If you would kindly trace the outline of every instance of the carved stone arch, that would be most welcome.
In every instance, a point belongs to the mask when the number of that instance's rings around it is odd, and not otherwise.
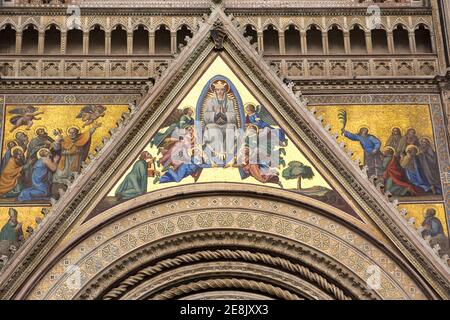
[[[24,24],[22,25],[22,29],[20,31],[22,32],[28,28],[29,26],[33,26],[35,30],[36,29],[38,32],[42,29],[39,29],[38,25],[35,24],[31,22],[30,22],[26,24]]]
[[[406,29],[406,30],[411,31],[411,27],[409,23],[402,18],[400,17],[395,20],[394,20],[392,24],[391,23],[390,31],[392,31],[396,29],[398,25],[400,25]]]
[[[31,24],[35,26],[38,31],[40,31],[39,27],[40,25],[40,21],[34,17],[29,17],[23,21],[21,25],[21,30],[25,29],[27,26]]]
[[[320,30],[322,31],[326,29],[326,25],[320,20],[316,18],[308,18],[310,19],[306,19],[305,24],[305,30],[308,30],[312,25],[316,25],[319,29]]]
[[[181,29],[184,25],[188,27],[191,31],[195,30],[195,28],[194,21],[192,17],[183,17],[181,18],[175,19],[174,24],[174,31],[177,31]]]
[[[1,21],[0,26],[0,30],[2,30],[6,28],[6,26],[11,25],[12,29],[16,31],[16,32],[21,30],[20,29],[15,21],[9,17],[7,17],[7,18]]]
[[[43,30],[44,32],[48,30],[54,25],[56,28],[58,30],[62,32],[63,30],[60,24],[55,21],[52,21],[48,23],[44,26],[43,25]]]
[[[88,32],[92,30],[95,25],[99,25],[101,30],[105,31],[105,32],[109,31],[109,30],[106,19],[99,17],[89,17],[89,18],[86,22],[86,29],[85,27],[86,32]]]
[[[342,25],[341,23],[337,22],[329,22],[331,23],[327,24],[327,29],[325,30],[329,31],[333,29],[332,28],[335,26],[340,30],[343,32],[347,31],[346,30]]]
[[[133,19],[131,21],[131,28],[133,31],[137,29],[140,25],[144,26],[144,28],[148,31],[152,30],[151,29],[150,19],[147,17],[137,17],[139,18]]]
[[[138,28],[142,26],[144,30],[149,31],[149,29],[148,25],[141,23],[137,23],[132,26],[132,31],[134,31],[138,29]]]
[[[265,30],[271,25],[273,26],[274,30],[280,30],[280,27],[278,22],[271,18],[268,18],[264,20],[262,24],[262,29],[260,30],[264,31]]]
[[[366,32],[371,31],[369,30],[371,29],[367,28],[367,24],[365,22],[358,18],[355,18],[349,23],[348,28],[349,31],[353,29],[356,25],[360,27],[360,28]]]
[[[361,223],[347,218],[332,207],[303,196],[294,196],[286,191],[263,187],[257,192],[245,185],[212,184],[206,193],[201,186],[195,186],[182,194],[177,186],[163,195],[148,194],[114,207],[89,221],[67,237],[37,274],[42,275],[34,280],[35,285],[23,289],[20,297],[31,299],[80,299],[150,298],[154,299],[177,298],[189,293],[214,291],[218,289],[239,290],[266,295],[271,298],[298,299],[422,299],[433,296],[423,285],[420,279],[393,250],[386,247],[367,233]],[[67,285],[68,274],[64,271],[67,264],[79,268],[82,280],[81,289],[74,289]],[[371,274],[366,271],[371,267],[379,271],[381,287],[373,290],[366,288]]]
[[[119,22],[111,26],[110,30],[112,31],[116,29],[119,26],[124,30],[127,32],[129,31],[128,27],[123,24],[124,23]]]
[[[414,31],[418,29],[421,26],[423,26],[425,29],[431,31],[429,32],[433,32],[433,30],[432,26],[429,25],[428,22],[422,21],[418,21],[414,24],[413,29]]]
[[[172,26],[171,20],[167,17],[159,17],[157,18],[155,17],[152,24],[152,28],[153,30],[157,30],[161,25],[164,25],[169,31],[173,31],[172,30],[171,24]]]
[[[293,18],[290,18],[286,19],[281,19],[280,26],[280,30],[282,30],[284,31],[289,28],[289,26],[293,25],[295,28],[295,29],[300,31],[301,29],[301,21],[298,19]]]

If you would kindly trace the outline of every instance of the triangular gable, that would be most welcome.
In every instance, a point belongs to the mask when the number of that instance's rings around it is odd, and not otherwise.
[[[147,193],[179,185],[198,183],[224,182],[263,185],[279,188],[311,197],[329,204],[357,218],[361,219],[339,194],[329,184],[280,127],[265,105],[256,99],[252,93],[218,54],[188,92],[180,104],[166,114],[166,121],[154,136],[148,138],[148,143],[134,163],[118,181],[98,206],[90,218],[109,207]],[[217,126],[211,117],[207,120],[205,114],[208,103],[210,108],[221,108],[212,88],[215,84],[223,84],[225,89],[222,103],[232,108],[229,124]],[[234,144],[226,155],[226,141]],[[214,154],[217,149],[223,149],[223,154]],[[226,134],[234,136],[227,140]],[[227,131],[227,125],[233,128]]]
[[[141,102],[128,121],[99,153],[96,162],[89,165],[84,173],[77,178],[76,183],[71,185],[64,196],[56,204],[34,237],[22,247],[15,260],[7,268],[1,277],[3,285],[3,296],[10,297],[26,282],[29,275],[34,279],[33,271],[38,265],[76,225],[81,223],[116,184],[114,177],[123,176],[148,143],[148,137],[154,136],[166,119],[162,115],[175,105],[179,105],[190,89],[184,85],[198,76],[198,68],[212,62],[215,50],[225,50],[224,61],[233,60],[250,79],[255,98],[273,111],[272,115],[280,126],[333,188],[339,188],[342,196],[352,200],[358,211],[383,233],[383,238],[390,240],[386,245],[392,248],[396,247],[401,253],[430,284],[440,296],[445,297],[449,291],[448,272],[444,265],[418,235],[405,222],[398,214],[395,203],[390,203],[359,169],[357,164],[348,161],[348,155],[340,148],[329,134],[305,107],[306,101],[293,93],[290,87],[283,84],[270,68],[244,39],[238,30],[219,7],[211,15],[199,28],[198,32],[158,81],[158,86],[151,90]],[[209,34],[212,29],[213,43],[209,38]]]

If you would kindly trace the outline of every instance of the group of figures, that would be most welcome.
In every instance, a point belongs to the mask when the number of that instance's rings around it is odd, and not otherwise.
[[[11,110],[10,113],[19,114],[10,119],[12,126],[10,132],[14,132],[14,140],[7,141],[1,162],[0,171],[0,199],[7,199],[21,201],[49,201],[51,196],[57,197],[58,189],[66,187],[74,172],[80,172],[82,163],[86,160],[90,149],[92,135],[101,124],[94,121],[105,114],[105,106],[85,106],[76,117],[83,121],[83,127],[93,124],[90,129],[83,131],[78,126],[70,126],[65,133],[59,128],[52,130],[54,138],[50,136],[46,127],[38,125],[34,130],[35,135],[30,139],[29,132],[33,125],[33,120],[37,121],[41,119],[37,115],[45,116],[44,112],[37,111],[38,107],[28,106]],[[24,125],[25,131],[17,130]]]
[[[375,176],[384,181],[385,190],[396,196],[405,196],[438,195],[442,194],[437,153],[433,148],[431,140],[427,137],[418,137],[414,128],[409,128],[403,136],[400,127],[394,127],[390,136],[383,147],[379,138],[369,132],[367,127],[361,127],[358,133],[353,133],[346,131],[344,126],[342,129],[343,136],[351,140],[359,142],[364,151],[364,165],[367,166],[367,171],[369,176]]]
[[[131,171],[117,188],[115,194],[118,199],[124,200],[135,197],[147,192],[147,180],[149,176],[154,178],[153,183],[161,183],[179,182],[191,175],[196,183],[205,168],[238,168],[241,179],[252,177],[261,183],[271,183],[282,187],[278,171],[279,167],[285,165],[283,158],[288,141],[283,130],[275,128],[276,122],[263,106],[248,103],[244,106],[238,93],[231,81],[222,76],[216,76],[209,81],[203,90],[195,109],[189,106],[177,110],[172,115],[162,126],[164,130],[157,133],[150,142],[150,147],[158,150],[156,156],[152,156],[148,151],[142,152],[139,159],[134,165]]]

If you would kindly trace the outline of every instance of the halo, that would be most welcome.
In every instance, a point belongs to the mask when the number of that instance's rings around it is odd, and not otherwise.
[[[434,217],[435,215],[435,218],[438,214],[438,210],[439,211],[437,207],[434,205],[428,205],[424,207],[422,211],[423,216],[425,215],[428,209],[434,209],[435,211]]]
[[[357,132],[359,133],[362,128],[366,128],[369,132],[370,131],[369,128],[369,126],[364,124],[362,125],[360,125]]]
[[[182,108],[183,113],[187,111],[188,109],[192,109],[190,110],[194,111],[194,108],[192,106],[188,105],[189,106],[186,106]]]
[[[23,131],[17,131],[14,136],[16,140],[17,138],[17,134],[22,133],[26,135],[27,134]]]
[[[11,155],[13,155],[15,150],[20,149],[22,152],[23,154],[24,152],[23,148],[19,146],[14,146],[16,147],[11,148]]]
[[[78,126],[74,125],[75,126],[71,126],[66,129],[66,133],[69,134],[69,130],[72,129],[76,129],[80,134],[81,130]]]
[[[10,140],[6,142],[6,147],[9,143],[14,142],[17,147],[17,143],[18,144],[16,140]]]
[[[211,91],[214,92],[216,87],[227,88],[226,91],[228,94],[230,91],[230,87],[228,83],[224,80],[223,81],[219,79],[211,83],[210,86]]]
[[[47,150],[49,152],[51,151],[47,148],[41,148],[37,151],[36,155],[37,153],[37,157],[39,160],[42,156],[41,157],[40,153],[42,150]]]
[[[385,151],[389,149],[393,151],[395,155],[396,151],[392,146],[387,146],[384,148],[384,152]]]
[[[434,147],[434,143],[433,139],[429,136],[422,136],[419,138],[419,142],[421,139],[429,140],[428,141],[430,144],[430,146]]]
[[[415,145],[408,145],[405,150],[406,152],[410,150],[411,149],[415,148],[417,152],[419,152],[419,148]]]
[[[394,128],[399,129],[401,136],[403,134],[403,130],[398,126],[394,126],[392,127],[391,128],[391,134],[392,132],[392,131]]]
[[[244,111],[246,107],[250,105],[252,105],[255,109],[256,112],[256,104],[252,103],[253,102],[249,102],[245,104],[244,105]]]
[[[46,132],[48,132],[46,127],[44,126],[38,126],[34,131],[37,136],[37,130],[42,129]]]
[[[416,133],[417,135],[417,129],[413,127],[408,127],[405,131],[405,135],[409,130],[413,129]]]

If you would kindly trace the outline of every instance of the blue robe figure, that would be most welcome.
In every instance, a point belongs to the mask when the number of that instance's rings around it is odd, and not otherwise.
[[[115,193],[116,197],[121,200],[127,200],[138,196],[143,194],[147,192],[148,168],[148,164],[146,160],[148,155],[143,153],[140,159],[133,166],[131,171],[125,178],[119,186]]]
[[[260,129],[269,128],[271,132],[276,132],[277,138],[278,136],[279,141],[286,145],[287,140],[283,129],[277,129],[271,126],[276,125],[275,121],[265,109],[261,106],[256,107],[252,104],[247,104],[245,108],[246,116],[246,124],[252,124],[256,125]],[[271,124],[267,123],[270,122]]]
[[[380,151],[381,143],[379,139],[369,133],[367,128],[364,127],[359,130],[358,134],[354,134],[347,131],[343,131],[343,135],[350,140],[359,142],[364,151],[364,165],[367,166],[368,170],[367,172],[369,177],[374,175],[378,177],[383,175],[382,166],[382,155]]]
[[[409,145],[406,149],[406,155],[401,158],[400,163],[403,168],[404,168],[406,177],[407,177],[411,184],[421,188],[426,192],[431,191],[431,186],[426,177],[423,171],[419,160],[416,155],[419,151],[415,145]]]
[[[33,167],[32,178],[32,186],[28,188],[22,190],[18,197],[18,201],[43,200],[49,200],[50,193],[50,189],[52,178],[52,173],[45,163],[43,158],[39,158]]]
[[[183,163],[178,167],[176,171],[172,169],[171,168],[166,171],[164,175],[161,176],[159,181],[160,183],[179,182],[190,175],[192,175],[194,178],[196,180],[200,174],[202,167],[199,165],[191,163]]]

